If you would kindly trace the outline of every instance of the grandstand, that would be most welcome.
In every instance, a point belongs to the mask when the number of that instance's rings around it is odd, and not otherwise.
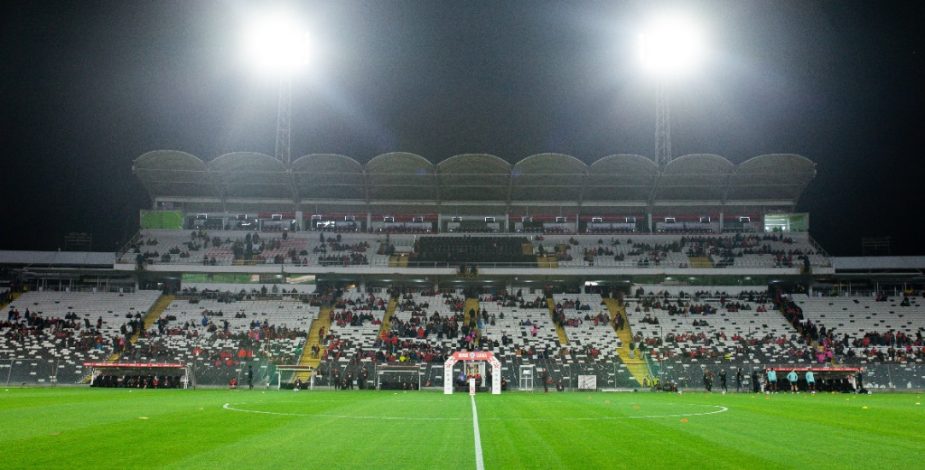
[[[920,468],[925,441],[925,257],[841,257],[852,245],[865,254],[915,250],[915,199],[904,190],[918,183],[915,124],[922,96],[921,4],[746,2],[567,2],[211,2],[9,3],[4,91],[8,247],[62,247],[50,251],[0,251],[0,469],[102,467],[102,460],[121,468],[232,468],[275,467],[423,469],[720,468]]]
[[[14,273],[1,327],[0,365],[10,366],[7,383],[83,383],[86,379],[82,362],[185,364],[193,386],[223,386],[233,378],[265,385],[276,377],[276,366],[314,371],[285,376],[321,386],[375,388],[384,371],[420,376],[413,386],[442,388],[444,361],[458,350],[490,351],[500,360],[505,389],[532,389],[552,384],[576,390],[580,376],[594,377],[598,389],[638,389],[666,383],[687,388],[702,387],[704,371],[757,371],[769,366],[855,364],[866,368],[870,387],[917,388],[925,385],[917,370],[924,356],[921,266],[908,259],[875,263],[830,257],[809,235],[809,215],[793,211],[816,171],[813,163],[799,154],[762,155],[737,164],[717,155],[686,155],[661,167],[639,155],[611,155],[588,165],[569,155],[539,153],[512,164],[489,154],[461,154],[435,164],[417,154],[382,154],[364,164],[344,155],[309,154],[286,166],[266,154],[232,152],[207,162],[181,151],[154,151],[136,158],[133,170],[151,196],[152,208],[139,212],[140,231],[114,256],[0,252],[0,262]]]
[[[256,367],[256,379],[264,384],[272,375],[272,364],[291,364],[301,354],[311,322],[318,317],[319,309],[296,300],[238,300],[227,297],[219,300],[180,299],[172,301],[161,313],[156,325],[157,334],[146,335],[126,357],[119,359],[129,362],[162,362],[191,364],[198,380],[207,383],[225,383],[236,374],[242,362]]]
[[[118,344],[119,338],[131,337],[139,327],[132,323],[146,317],[161,293],[154,291],[122,292],[92,292],[39,291],[24,293],[0,310],[0,318],[5,319],[0,338],[0,361],[9,365],[8,383],[77,383],[84,377],[83,363],[101,361],[111,357],[125,347]]]

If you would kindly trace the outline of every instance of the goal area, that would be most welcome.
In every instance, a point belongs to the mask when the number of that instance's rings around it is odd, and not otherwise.
[[[90,370],[90,379],[89,383],[91,387],[116,388],[136,388],[149,389],[172,388],[189,389],[193,384],[192,377],[188,366],[181,363],[122,363],[92,362],[82,364]]]
[[[276,383],[276,390],[286,389],[299,390],[313,390],[316,373],[316,369],[310,366],[292,365],[275,365]]]

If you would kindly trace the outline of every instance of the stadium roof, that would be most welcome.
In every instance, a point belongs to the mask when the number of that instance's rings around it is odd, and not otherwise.
[[[546,153],[529,156],[513,164],[490,154],[464,154],[454,156],[435,164],[422,156],[410,153],[396,152],[376,156],[363,165],[351,157],[334,154],[310,154],[297,159],[288,166],[272,157],[261,153],[239,152],[222,155],[208,162],[183,151],[159,150],[143,154],[134,161],[134,172],[153,198],[181,200],[272,200],[300,202],[352,201],[374,204],[423,204],[462,205],[493,202],[514,205],[540,203],[551,206],[590,205],[780,205],[795,205],[802,192],[815,175],[815,163],[802,156],[793,154],[772,154],[757,156],[737,165],[720,155],[694,154],[677,157],[661,168],[649,158],[640,155],[622,154],[606,156],[589,165],[570,155]]]
[[[871,256],[867,257],[832,257],[833,265],[837,272],[854,271],[899,271],[912,270],[925,272],[925,256]]]
[[[0,265],[47,266],[65,267],[69,266],[90,267],[112,267],[116,260],[115,252],[74,252],[52,251],[30,251],[0,250]]]

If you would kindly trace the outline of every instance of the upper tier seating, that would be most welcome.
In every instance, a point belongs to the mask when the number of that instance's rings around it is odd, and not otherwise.
[[[667,268],[692,268],[691,257],[706,257],[714,267],[781,268],[798,268],[804,266],[800,256],[807,256],[810,266],[830,267],[828,259],[815,251],[806,234],[790,234],[786,237],[776,234],[745,235],[730,235],[694,236],[664,235],[572,236],[546,236],[534,244],[541,246],[540,254],[555,254],[559,260],[559,265],[572,267],[591,266],[634,268],[662,267]]]
[[[199,231],[141,230],[137,241],[120,258],[121,263],[136,263],[139,256],[148,264],[180,264],[205,265],[257,264],[334,265],[382,265],[388,263],[388,255],[377,253],[382,237],[360,234],[332,234],[324,232],[305,232],[261,233],[249,231]]]
[[[536,261],[536,255],[556,256],[560,267],[677,268],[803,268],[807,261],[810,267],[831,267],[829,259],[815,249],[807,233],[765,234],[684,235],[670,234],[586,235],[544,235],[531,240],[521,235],[395,235],[352,233],[294,232],[284,234],[235,231],[192,231],[142,230],[138,239],[120,258],[121,263],[135,263],[140,256],[148,264],[230,265],[235,264],[271,264],[347,266],[359,265],[386,266],[392,254],[411,253],[411,265],[481,264],[514,263],[529,266]],[[251,255],[247,254],[247,239],[251,236]]]

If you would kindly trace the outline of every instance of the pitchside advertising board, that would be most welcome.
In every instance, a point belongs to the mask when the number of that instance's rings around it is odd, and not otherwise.
[[[590,390],[594,391],[598,387],[596,386],[597,376],[595,375],[578,375],[578,390]]]

